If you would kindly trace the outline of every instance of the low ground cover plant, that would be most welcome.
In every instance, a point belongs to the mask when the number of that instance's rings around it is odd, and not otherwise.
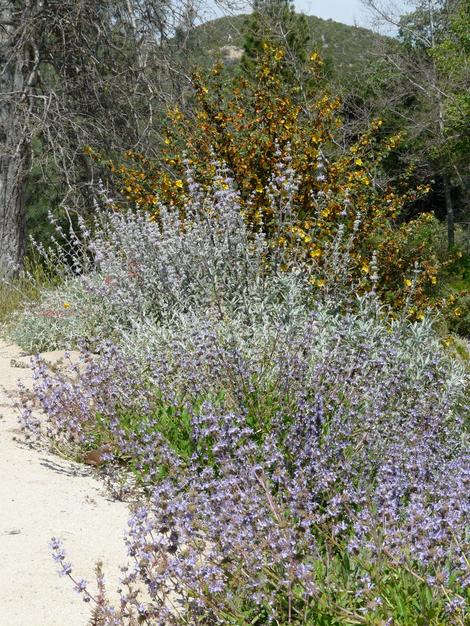
[[[87,392],[90,370],[73,384],[44,374],[38,388],[53,434],[93,444],[98,420],[114,455],[128,458],[151,496],[138,504],[129,523],[127,542],[135,566],[126,577],[136,594],[125,592],[119,611],[102,599],[95,609],[104,623],[151,623],[249,624],[253,623],[308,624],[385,623],[464,624],[468,578],[468,492],[469,466],[463,371],[445,356],[428,325],[388,328],[381,319],[375,319],[368,305],[362,315],[324,315],[309,319],[299,333],[275,350],[269,365],[272,385],[262,388],[252,361],[232,357],[220,346],[220,360],[213,356],[213,343],[201,346],[198,353],[184,352],[189,362],[186,372],[198,371],[206,348],[217,371],[222,374],[215,384],[218,396],[194,379],[165,372],[168,394],[142,402],[134,367],[124,375],[121,363],[129,363],[116,353],[108,362],[107,374],[95,364],[106,384]],[[81,401],[81,412],[74,411],[76,422],[68,417],[74,398]],[[251,402],[254,393],[263,409],[259,415]],[[118,371],[118,385],[105,382]],[[210,397],[197,405],[193,398]]]
[[[26,309],[42,299],[44,291],[48,288],[51,288],[57,284],[55,276],[46,271],[37,257],[32,256],[25,260],[24,266],[21,271],[16,274],[4,274],[0,269],[0,328],[8,327],[10,318],[16,314],[18,310]]]
[[[146,213],[100,213],[95,230],[84,238],[83,271],[78,264],[60,288],[45,295],[74,315],[55,319],[50,331],[45,329],[41,343],[84,340],[82,361],[61,372],[49,370],[39,358],[34,362],[34,400],[25,391],[22,423],[28,435],[52,439],[57,449],[76,457],[104,446],[107,461],[132,473],[139,488],[126,539],[133,566],[125,573],[119,606],[111,605],[99,570],[99,591],[76,577],[59,540],[51,542],[55,560],[93,607],[93,624],[195,624],[216,625],[465,624],[468,597],[469,457],[467,375],[463,367],[446,353],[428,318],[416,322],[388,316],[373,288],[380,275],[371,258],[371,292],[357,297],[349,273],[350,241],[339,224],[328,245],[329,271],[316,275],[298,260],[290,265],[283,256],[273,255],[262,234],[254,236],[245,226],[238,197],[226,172],[221,170],[208,194],[195,183],[185,211],[190,221],[160,206],[160,218],[153,222]],[[32,312],[16,333],[35,346],[37,322]],[[39,402],[45,419],[34,418],[33,406]],[[87,319],[97,320],[92,332],[81,323]]]

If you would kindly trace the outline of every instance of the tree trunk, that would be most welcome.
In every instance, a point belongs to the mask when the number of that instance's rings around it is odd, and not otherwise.
[[[450,187],[449,178],[445,172],[443,179],[444,191],[445,195],[446,215],[447,224],[448,244],[448,248],[451,249],[453,248],[455,241],[454,213]]]
[[[25,190],[28,167],[28,160],[29,148],[21,138],[16,136],[16,130],[10,120],[6,127],[0,122],[1,143],[0,166],[0,273],[13,274],[17,272],[20,267],[25,247]],[[4,132],[6,132],[8,139],[4,141]]]
[[[28,64],[27,52],[15,46],[12,3],[7,1],[0,13],[0,273],[14,274],[20,268],[25,246],[25,191],[30,155],[30,145],[25,128],[24,122],[28,113],[28,102],[26,96],[25,72]]]

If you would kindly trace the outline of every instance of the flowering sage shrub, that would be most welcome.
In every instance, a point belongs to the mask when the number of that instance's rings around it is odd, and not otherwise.
[[[47,291],[38,307],[23,311],[13,326],[12,336],[24,349],[33,350],[76,347],[85,338],[93,347],[105,337],[119,342],[122,334],[151,322],[164,326],[177,316],[211,314],[220,318],[235,313],[250,317],[266,307],[275,307],[289,296],[289,280],[278,270],[283,259],[277,255],[275,264],[267,261],[268,246],[263,236],[250,234],[241,213],[239,195],[226,171],[220,169],[209,192],[202,193],[187,171],[188,197],[181,214],[164,206],[159,207],[158,220],[142,212],[98,212],[92,232],[81,222],[81,233],[67,235],[74,245],[64,252],[58,242],[48,250],[40,249],[47,265],[59,267],[63,280],[58,288]],[[289,273],[293,282],[300,282],[298,269]]]
[[[119,611],[103,598],[95,605],[97,624],[244,624],[257,623],[298,624],[445,624],[465,624],[465,592],[469,582],[468,553],[468,454],[448,419],[442,419],[439,409],[426,420],[418,413],[398,444],[398,436],[377,442],[372,428],[369,441],[381,451],[363,468],[358,462],[364,431],[351,437],[352,416],[330,421],[321,398],[268,435],[260,446],[243,415],[221,413],[207,404],[193,424],[196,448],[186,468],[158,482],[149,501],[138,506],[129,522],[127,546],[135,565],[126,575]],[[68,568],[62,548],[57,544],[56,559]],[[88,598],[87,586],[80,590]]]
[[[57,539],[50,544],[60,570],[93,607],[92,624],[127,626],[140,624],[165,625],[245,626],[249,624],[308,625],[430,625],[465,624],[469,582],[469,446],[465,370],[445,353],[428,320],[417,323],[386,317],[374,293],[355,297],[347,280],[349,248],[330,241],[332,271],[321,288],[302,265],[285,266],[285,260],[270,250],[262,236],[248,236],[232,181],[221,170],[208,197],[187,176],[190,192],[182,216],[161,208],[157,222],[140,213],[99,215],[93,233],[84,232],[77,255],[87,266],[82,273],[79,262],[61,289],[49,293],[41,307],[52,297],[65,311],[42,336],[44,343],[76,342],[84,329],[81,361],[61,370],[50,370],[39,357],[33,361],[33,398],[23,389],[22,425],[29,436],[51,439],[57,447],[79,458],[91,450],[102,450],[103,461],[132,473],[139,486],[126,540],[133,566],[124,575],[119,606],[113,606],[106,593],[102,571],[98,568],[98,593],[76,575]],[[35,320],[30,316],[27,334],[34,346]],[[38,420],[34,409],[39,404],[44,416]],[[74,327],[74,315],[84,322]]]
[[[440,450],[405,439],[400,451],[400,462],[394,471],[397,447],[382,444],[383,453],[364,470],[355,466],[354,452],[342,445],[342,428],[332,426],[328,434],[321,432],[326,417],[319,398],[317,405],[293,420],[281,442],[274,430],[259,447],[243,416],[216,413],[208,407],[199,421],[198,438],[211,441],[209,464],[206,445],[192,458],[190,471],[176,480],[169,478],[157,484],[150,503],[137,508],[129,523],[127,545],[136,566],[125,582],[132,585],[145,583],[150,602],[125,597],[122,624],[133,611],[150,623],[248,624],[253,622],[287,624],[338,624],[357,623],[422,624],[463,623],[469,571],[466,560],[468,512],[468,458],[461,449],[450,456],[444,444]],[[103,609],[104,623],[113,623],[109,607]],[[171,607],[176,615],[170,620],[168,613]],[[359,435],[350,444],[358,446]]]
[[[74,377],[37,368],[37,396],[41,401],[51,437],[68,437],[90,448],[97,436],[112,443],[111,455],[125,460],[139,476],[150,497],[141,501],[129,522],[127,545],[136,567],[127,572],[120,608],[111,606],[105,595],[93,597],[97,623],[108,624],[271,624],[464,624],[469,580],[469,464],[464,371],[445,354],[429,323],[387,322],[373,298],[364,298],[348,313],[326,304],[273,326],[242,325],[241,319],[180,319],[177,326],[155,337],[144,364],[141,356],[133,362],[126,347],[103,346],[101,356],[88,357],[87,368]],[[55,543],[56,561],[70,569],[60,545]],[[80,592],[89,600],[89,586],[80,584]]]
[[[79,232],[64,233],[57,225],[58,235],[47,249],[38,245],[38,251],[50,273],[60,276],[60,285],[45,291],[40,302],[17,315],[10,326],[10,335],[24,349],[34,352],[50,349],[70,349],[84,343],[94,350],[106,338],[118,344],[141,345],[154,335],[197,319],[236,319],[243,327],[260,326],[267,328],[305,317],[313,299],[335,303],[336,308],[347,306],[356,292],[364,292],[364,285],[354,280],[354,261],[352,253],[364,216],[352,207],[338,218],[336,229],[324,244],[324,258],[321,267],[305,263],[301,239],[296,256],[292,245],[288,253],[271,245],[262,233],[253,233],[246,222],[239,193],[226,169],[218,164],[211,164],[217,168],[211,189],[203,191],[193,179],[191,171],[187,171],[185,204],[178,213],[174,207],[158,206],[158,217],[139,211],[122,212],[97,209],[92,230],[79,219]],[[283,162],[282,168],[269,184],[269,197],[281,229],[291,221],[292,195],[298,183],[295,172]],[[379,278],[376,257],[371,257],[369,289],[376,291]],[[350,234],[345,225],[354,217]]]

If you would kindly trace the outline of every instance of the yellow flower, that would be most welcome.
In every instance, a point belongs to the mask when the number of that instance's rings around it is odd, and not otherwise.
[[[63,305],[64,308],[66,309],[70,307],[70,303],[66,302],[64,302]]]
[[[433,285],[435,285],[437,283],[437,279],[436,276],[431,276],[430,280]]]
[[[175,181],[175,186],[180,189],[183,188],[183,181],[180,179],[179,179]]]
[[[367,262],[363,262],[362,266],[361,267],[362,272],[367,273],[365,274],[369,273],[370,269],[370,268]]]
[[[404,282],[405,286],[410,287],[411,287],[412,283],[413,282],[409,279],[405,279]]]
[[[322,252],[319,248],[314,248],[314,249],[310,251],[310,256],[313,258],[318,258],[321,256]]]
[[[362,166],[363,164],[363,162],[361,158],[357,158],[356,160],[355,158],[355,164],[359,166]]]
[[[460,307],[458,307],[453,310],[454,316],[459,317],[462,315],[462,311]]]

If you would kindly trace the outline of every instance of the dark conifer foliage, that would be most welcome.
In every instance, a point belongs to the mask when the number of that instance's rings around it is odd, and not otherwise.
[[[301,14],[296,14],[292,0],[254,0],[252,15],[247,19],[243,49],[242,65],[250,72],[263,53],[263,47],[267,44],[282,47],[286,52],[286,61],[284,65],[284,72],[289,75],[288,66],[295,67],[300,69],[305,64],[310,40],[306,18]]]

